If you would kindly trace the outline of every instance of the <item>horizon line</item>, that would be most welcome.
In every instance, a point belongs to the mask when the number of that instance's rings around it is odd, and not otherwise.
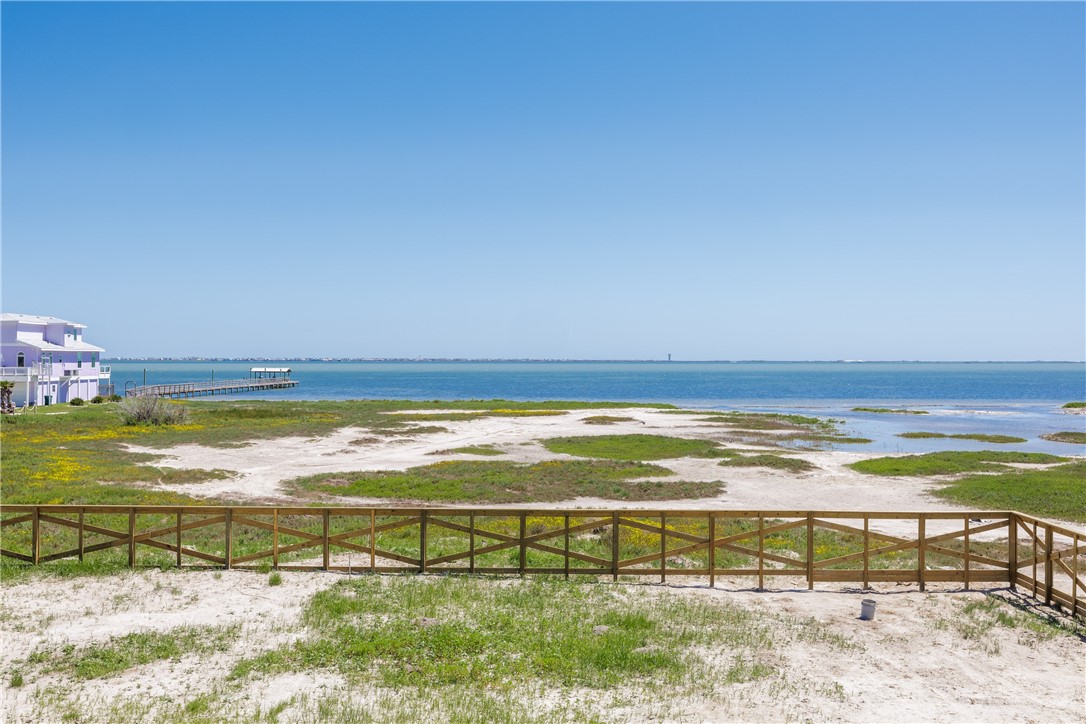
[[[275,356],[187,356],[183,357],[165,356],[117,356],[102,358],[102,362],[136,362],[140,361],[177,362],[246,362],[261,361],[322,362],[499,362],[570,363],[710,363],[733,364],[758,363],[791,364],[813,363],[830,364],[888,364],[892,363],[951,364],[1084,364],[1086,360],[1055,360],[1037,359],[1023,360],[973,359],[807,359],[789,360],[752,358],[748,359],[700,359],[616,358],[455,357],[297,357]]]

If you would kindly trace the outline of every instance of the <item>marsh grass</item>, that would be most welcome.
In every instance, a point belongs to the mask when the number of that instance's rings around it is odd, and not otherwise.
[[[920,415],[926,415],[930,413],[925,410],[913,410],[897,408],[867,407],[853,407],[852,412],[862,412],[882,414],[897,414]]]
[[[583,418],[582,423],[590,425],[610,425],[625,422],[636,422],[635,418],[621,416],[600,415],[596,416],[591,416]]]
[[[720,462],[719,465],[727,467],[760,467],[781,470],[794,473],[808,472],[817,469],[815,465],[804,459],[772,454],[749,455],[737,456]]]
[[[124,425],[113,405],[92,405],[74,408],[64,415],[16,415],[0,428],[0,496],[6,503],[39,504],[199,505],[205,501],[170,491],[149,489],[145,483],[201,482],[223,476],[223,471],[180,471],[146,466],[154,457],[127,451],[125,445],[163,449],[184,443],[227,448],[243,446],[257,440],[290,436],[318,437],[348,426],[366,430],[369,440],[446,431],[438,425],[423,426],[390,412],[443,408],[467,413],[509,416],[575,409],[670,408],[666,405],[637,403],[539,402],[528,403],[502,400],[432,401],[189,401],[168,404],[186,412],[187,423],[168,425]]]
[[[504,454],[503,451],[497,449],[492,445],[474,445],[437,451],[428,454],[432,455],[465,454],[483,456],[499,456]]]
[[[1066,431],[1059,432],[1041,435],[1043,439],[1050,441],[1077,444],[1086,444],[1086,432]]]
[[[976,441],[997,444],[1001,444],[1020,443],[1027,442],[1026,438],[1005,435],[983,434],[978,433],[974,434],[969,433],[963,434],[949,434],[934,432],[903,432],[896,436],[908,439],[955,439]]]
[[[682,458],[691,456],[710,457],[721,448],[714,441],[645,434],[629,434],[625,435],[612,435],[550,438],[541,441],[545,448],[552,452],[584,457],[621,461],[643,461]]]
[[[952,482],[933,492],[938,496],[962,505],[1001,510],[1014,510],[1033,515],[1082,522],[1086,522],[1086,462],[1082,460],[1038,470],[1012,469],[997,475],[972,475]]]
[[[1063,404],[1062,408],[1067,409],[1075,409],[1086,408],[1086,401],[1074,401]]]
[[[861,473],[890,476],[914,476],[947,475],[986,472],[998,472],[1010,470],[1009,463],[1041,464],[1051,464],[1067,462],[1067,458],[1047,454],[1005,451],[943,451],[910,456],[874,458],[853,463],[848,466]]]
[[[661,500],[705,497],[718,494],[720,483],[677,482],[659,483],[633,479],[672,475],[671,471],[657,465],[617,460],[552,460],[529,465],[502,461],[461,461],[451,460],[401,471],[334,473],[298,478],[287,483],[294,489],[333,495],[408,501],[509,503],[530,500],[541,502],[567,500],[578,497],[598,497],[613,500]]]

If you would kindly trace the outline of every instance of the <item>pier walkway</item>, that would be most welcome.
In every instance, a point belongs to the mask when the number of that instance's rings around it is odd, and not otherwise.
[[[185,383],[146,385],[126,389],[125,397],[138,397],[147,396],[173,398],[177,399],[191,397],[275,389],[291,388],[298,385],[298,381],[283,377],[278,378],[253,378]]]

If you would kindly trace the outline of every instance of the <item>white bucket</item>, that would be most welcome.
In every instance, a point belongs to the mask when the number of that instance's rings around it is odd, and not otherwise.
[[[877,603],[874,599],[863,599],[862,602],[860,618],[862,620],[873,620],[875,617],[875,611]]]

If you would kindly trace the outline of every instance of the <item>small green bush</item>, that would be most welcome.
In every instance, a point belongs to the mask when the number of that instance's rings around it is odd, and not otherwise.
[[[282,581],[282,577],[279,571],[274,571],[269,575],[268,582],[268,586],[277,586],[281,585]]]
[[[184,424],[188,419],[188,410],[181,404],[167,402],[158,397],[144,396],[129,398],[122,402],[118,411],[125,425],[147,424],[158,425],[165,425]]]
[[[108,396],[108,401],[113,402],[119,402],[123,399],[121,395],[116,394],[112,394]]]
[[[84,399],[76,397],[69,400],[69,406],[80,406],[84,405]]]
[[[96,395],[90,400],[91,404],[99,404],[103,403],[105,398],[101,395]]]

